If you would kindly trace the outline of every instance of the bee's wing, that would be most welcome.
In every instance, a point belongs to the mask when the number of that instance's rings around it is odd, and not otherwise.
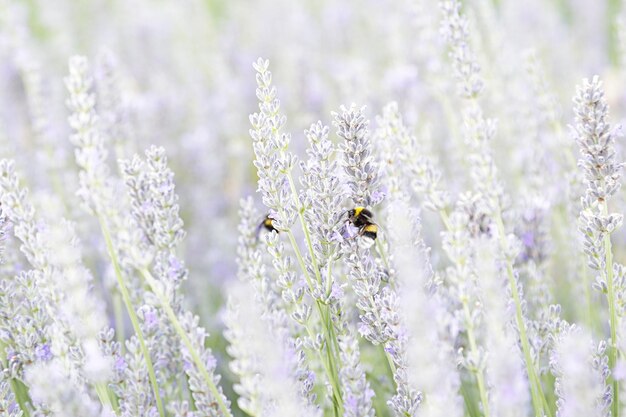
[[[258,242],[260,235],[261,229],[263,228],[264,222],[265,217],[261,222],[259,222],[257,226],[255,231],[256,241]]]

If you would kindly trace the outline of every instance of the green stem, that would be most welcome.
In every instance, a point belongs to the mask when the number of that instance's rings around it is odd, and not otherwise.
[[[470,393],[465,382],[461,380],[460,390],[465,402],[466,406],[466,410],[467,414],[471,417],[479,417],[480,413],[476,410],[477,406],[474,402],[473,399],[472,393]]]
[[[516,320],[520,335],[521,343],[527,370],[533,405],[537,417],[543,417],[543,412],[544,408],[549,417],[551,413],[541,389],[541,384],[536,375],[530,352],[530,344],[527,335],[521,308],[521,303],[511,261],[507,259],[506,264],[508,278],[516,308]],[[485,409],[485,416],[488,416],[487,400],[484,376],[477,372],[476,376],[482,402]],[[504,247],[506,237],[502,218],[499,207],[497,207],[495,218],[498,233],[502,247]],[[468,337],[472,351],[477,351],[476,342],[469,317],[469,309],[465,312],[468,325]],[[452,232],[452,227],[447,212],[442,209],[439,213],[444,224],[449,232]],[[467,301],[463,301],[464,311],[467,307]]]
[[[468,304],[468,301],[465,297],[462,301],[466,325],[466,330],[470,346],[471,354],[478,359],[478,348],[474,332],[474,327],[471,319],[471,315]],[[480,397],[483,408],[483,413],[485,417],[489,417],[490,413],[485,381],[484,371],[482,367],[478,366],[477,368],[472,370],[476,378]]]
[[[336,352],[338,344],[334,330],[329,306],[316,301],[324,329],[324,336],[328,352],[329,368],[332,374],[329,376],[335,398],[333,403],[339,405],[339,410],[343,415],[343,403],[339,381],[338,373],[337,356]],[[293,178],[290,171],[284,172],[288,180],[294,203],[297,210],[299,219],[305,238],[309,254],[318,284],[322,284],[322,279],[317,259],[315,255],[309,230],[305,220]],[[291,243],[296,253],[301,267],[306,276],[308,275],[306,266],[292,232],[290,230],[289,234]],[[312,289],[311,283],[309,278],[308,286]],[[330,276],[327,276],[327,282],[330,283]]]
[[[471,318],[471,314],[469,308],[468,301],[465,297],[462,302],[464,312],[466,328],[471,354],[478,358],[478,347],[474,331],[474,327]],[[484,417],[489,417],[489,406],[485,380],[484,371],[481,367],[471,370],[475,376],[477,383],[480,397],[483,408]],[[444,208],[437,211],[448,232],[452,232],[453,228],[448,215]],[[463,266],[457,262],[457,267],[461,267]]]
[[[609,311],[610,326],[611,344],[609,354],[609,366],[612,372],[617,363],[618,356],[617,341],[617,317],[615,305],[615,296],[613,270],[613,261],[612,246],[610,238],[610,234],[605,232],[603,239],[605,254],[605,262],[607,282],[607,295]],[[619,381],[612,377],[613,396],[612,405],[612,417],[619,417]],[[601,204],[601,212],[603,216],[607,216],[608,212],[608,207],[605,199]]]
[[[111,410],[117,415],[119,415],[119,410],[115,406],[108,388],[106,382],[99,382],[95,384],[95,389],[101,403],[104,407],[108,407]]]
[[[146,268],[144,267],[138,269],[158,299],[162,307],[169,319],[172,325],[190,354],[194,363],[205,381],[215,400],[222,414],[227,417],[232,417],[230,410],[223,400],[222,396],[210,375],[205,365],[187,333],[183,328],[164,293],[161,290],[156,280]]]
[[[545,409],[544,404],[547,402],[544,397],[540,382],[536,374],[530,350],[530,345],[526,330],[521,304],[521,299],[519,294],[512,263],[510,259],[505,260],[508,279],[515,306],[516,314],[516,323],[519,331],[521,344],[528,376],[534,410],[537,417],[544,417],[544,412],[548,415],[552,415],[549,408]],[[506,247],[506,236],[499,204],[496,204],[495,217],[498,235],[500,242],[502,248]]]
[[[472,322],[472,316],[470,312],[467,298],[463,298],[461,301],[463,305],[463,313],[465,316],[465,323],[467,335],[470,346],[470,351],[474,357],[478,357],[478,345],[476,342],[476,336],[474,333],[474,325]],[[480,401],[483,407],[483,412],[485,417],[489,417],[489,400],[487,396],[487,386],[485,383],[485,374],[482,368],[479,367],[471,370],[476,378],[476,383],[478,386],[478,390],[480,397]],[[449,233],[453,230],[449,215],[443,208],[438,211],[441,218],[441,220]],[[462,263],[456,262],[458,267],[463,267]]]
[[[117,341],[120,345],[121,353],[123,353],[125,348],[124,343],[125,338],[124,321],[120,296],[117,292],[113,296],[113,304],[115,324],[116,328],[115,333]]]
[[[608,53],[610,62],[613,67],[618,67],[620,63],[620,48],[618,36],[617,22],[617,18],[620,11],[620,0],[608,0],[606,10],[606,23],[608,46]]]
[[[159,391],[155,373],[149,351],[139,324],[139,321],[133,306],[123,278],[121,268],[112,241],[108,227],[104,218],[98,213],[97,217],[101,227],[108,253],[113,265],[120,292],[130,318],[134,330],[139,342],[145,360],[150,382],[156,402],[157,407],[160,417],[165,417],[165,413]]]
[[[194,363],[200,372],[223,415],[227,417],[232,417],[231,413],[223,399],[222,396],[206,368],[199,354],[193,345],[189,336],[181,324],[165,295],[160,289],[156,279],[152,275],[146,268],[139,268],[141,274],[159,300],[162,307],[179,337],[181,338]]]
[[[325,331],[324,338],[329,352],[327,356],[329,361],[328,364],[326,364],[320,351],[319,353],[327,375],[331,384],[334,396],[333,405],[339,409],[334,412],[343,415],[343,405],[336,362],[332,359],[335,357],[331,354],[333,347],[337,344],[332,342],[337,340],[334,334],[332,322],[330,320],[330,312],[328,306],[323,304],[317,299],[315,304]],[[312,281],[303,258],[292,231],[287,229],[287,234],[299,264],[304,274],[306,282],[310,289],[313,289]],[[314,340],[313,334],[311,330],[309,336]]]

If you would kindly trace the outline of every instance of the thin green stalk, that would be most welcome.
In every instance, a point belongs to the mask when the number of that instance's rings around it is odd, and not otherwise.
[[[466,413],[471,417],[480,417],[480,413],[477,409],[477,404],[474,403],[471,392],[468,391],[467,384],[463,381],[461,381],[460,391],[464,399],[466,406]]]
[[[309,288],[313,288],[312,281],[307,269],[303,258],[296,241],[293,233],[290,229],[286,232],[296,256],[296,258],[303,272],[306,281]]]
[[[440,209],[438,212],[440,216],[442,221],[448,232],[451,232],[453,228],[452,229],[452,225],[449,219],[449,217],[445,209]]]
[[[389,367],[392,373],[392,379],[396,372],[396,367],[394,362],[390,354],[385,350],[383,345],[383,349],[385,353]],[[375,317],[377,321],[382,322],[380,315],[378,310],[374,308],[373,311],[375,315]],[[374,296],[370,296],[369,301],[372,306],[375,306],[375,301],[373,297]]]
[[[165,417],[165,413],[159,391],[155,373],[151,358],[143,334],[139,325],[139,321],[135,311],[132,305],[131,299],[123,279],[122,273],[112,241],[108,227],[104,218],[99,213],[97,216],[100,224],[109,256],[113,264],[114,269],[119,288],[121,294],[135,332],[139,341],[143,356],[146,362],[146,366],[148,371],[150,383],[155,397],[157,407],[160,417]]]
[[[338,374],[337,369],[337,365],[333,359],[333,355],[328,354],[329,363],[325,364],[323,360],[322,361],[333,391],[333,395],[337,398],[333,403],[339,404],[339,410],[335,411],[342,415],[343,413],[343,406]],[[337,337],[333,337],[334,333],[332,324],[326,319],[326,313],[330,318],[330,313],[327,306],[316,300],[315,304],[325,331],[324,337],[329,353],[336,344],[332,342],[334,338],[335,342]],[[312,280],[308,273],[307,268],[292,231],[288,229],[287,234],[296,256],[296,258],[304,274],[308,286],[312,289]],[[314,340],[312,333],[309,336]]]
[[[321,351],[317,351],[327,376],[330,381],[333,392],[337,399],[341,401],[341,394],[339,386],[339,380],[336,369],[333,363],[327,363]],[[296,258],[300,267],[304,273],[304,277],[310,289],[314,287],[310,276],[307,271],[306,265],[292,231],[288,229],[287,235],[296,255]],[[315,306],[320,316],[320,319],[325,327],[327,327],[327,320],[324,313],[323,305],[317,300],[315,300]],[[312,329],[306,324],[304,326],[311,340],[315,340],[315,336]],[[331,341],[325,335],[324,340],[327,344]],[[340,405],[341,414],[343,414],[343,405],[341,402]],[[335,400],[332,405],[336,404]]]
[[[511,262],[507,260],[507,271],[512,292],[516,308],[516,320],[520,332],[520,336],[528,374],[532,400],[535,411],[538,417],[543,417],[541,410],[545,409],[548,415],[550,415],[550,411],[544,396],[541,390],[541,386],[534,371],[534,366],[530,352],[529,343],[523,318],[521,308],[521,304],[513,271]],[[478,370],[475,374],[483,407],[485,413],[485,417],[489,416],[488,402],[483,372]],[[467,301],[463,300],[464,313],[466,317],[468,338],[470,343],[470,348],[473,354],[477,352],[477,346],[471,323]],[[495,218],[500,238],[504,239],[504,227],[499,209]],[[442,209],[439,213],[444,224],[449,231],[453,231],[447,212]]]
[[[329,306],[316,302],[318,306],[322,320],[328,353],[329,367],[332,373],[329,377],[335,381],[331,382],[333,390],[337,402],[340,406],[341,413],[343,413],[343,402],[339,383],[337,359],[336,351],[338,344],[330,316],[331,314]],[[308,227],[304,218],[303,211],[300,204],[298,194],[290,171],[284,173],[288,180],[294,203],[297,209],[299,219],[305,238],[309,254],[317,281],[321,285],[322,279],[318,263],[313,249],[313,245]],[[306,267],[292,232],[290,232],[290,239],[296,253],[299,258],[299,262],[304,273],[308,276]],[[326,278],[330,283],[330,275]],[[323,319],[326,314],[327,319]]]
[[[478,356],[478,349],[474,332],[474,327],[472,323],[467,299],[463,299],[462,302],[465,318],[467,335],[470,345],[470,351],[474,356]],[[489,417],[489,407],[484,374],[484,369],[479,368],[471,371],[475,376],[477,383],[480,397],[483,408],[484,416]],[[445,209],[440,209],[438,212],[448,232],[452,232],[452,225],[449,219],[449,217]]]
[[[613,261],[612,246],[609,233],[605,233],[603,240],[605,253],[605,262],[607,281],[607,295],[609,311],[610,326],[611,344],[609,354],[609,366],[612,371],[617,363],[618,355],[616,330],[617,328],[617,316],[615,306],[615,296],[613,270]],[[612,417],[619,417],[619,381],[612,377],[613,396],[612,405]],[[603,216],[607,216],[608,212],[608,206],[604,199],[601,204],[601,212]]]
[[[516,323],[519,331],[521,344],[528,376],[534,410],[537,417],[543,417],[545,412],[549,417],[551,414],[551,410],[543,405],[547,402],[544,397],[540,382],[535,371],[534,365],[530,351],[530,345],[523,316],[520,298],[511,260],[507,259],[505,260],[508,279],[515,306],[516,314]],[[496,205],[495,218],[500,245],[505,248],[506,242],[506,235],[499,205]]]
[[[314,271],[317,279],[320,284],[322,280],[320,272],[314,252],[312,243],[309,231],[301,209],[297,192],[291,172],[287,172],[286,175],[288,179],[294,202],[297,208],[298,215],[300,223],[304,233],[309,253],[313,266]]]
[[[115,333],[117,341],[120,345],[121,354],[125,349],[124,342],[125,338],[124,321],[121,303],[120,296],[117,292],[113,296],[113,305],[115,325],[116,326]]]
[[[613,67],[618,67],[620,63],[620,48],[618,36],[617,19],[621,6],[620,0],[608,0],[606,10],[606,23],[608,46],[608,54],[610,62]]]
[[[112,410],[117,415],[119,415],[119,409],[115,406],[108,388],[106,382],[98,382],[95,386],[95,390],[102,405]]]
[[[343,415],[342,404],[338,404],[337,400],[335,398],[337,395],[335,391],[335,381],[338,385],[338,381],[332,380],[331,382],[331,386],[333,390],[333,402],[332,400],[335,415]],[[317,350],[318,356],[327,375],[331,378],[331,375],[334,375],[329,365],[328,359],[324,358],[322,350]],[[315,340],[315,336],[313,331],[307,322],[304,326],[306,331],[308,335],[311,340]],[[321,315],[321,310],[319,310],[319,304],[318,306],[318,311]],[[328,348],[326,351],[328,356]]]
[[[472,321],[467,299],[465,297],[462,301],[466,325],[466,330],[470,346],[471,353],[476,357],[478,357],[478,349],[474,332],[474,327]],[[476,378],[479,391],[480,398],[483,408],[484,417],[489,417],[490,413],[485,381],[484,370],[480,366],[474,370],[471,370],[474,374]]]
[[[324,320],[323,310],[330,316],[330,310],[328,306],[317,302],[318,308],[323,325],[325,338],[328,351],[329,365],[332,375],[329,376],[336,400],[332,402],[338,404],[343,415],[343,404],[341,392],[339,385],[337,371],[337,362],[336,355],[334,351],[338,344],[332,328],[332,320]],[[318,264],[314,252],[310,235],[303,213],[293,178],[290,171],[285,171],[284,173],[288,180],[294,203],[297,210],[300,223],[305,236],[306,241],[312,264],[317,281],[321,284],[322,280]],[[290,237],[292,245],[297,255],[304,274],[308,277],[308,272],[302,258],[295,240],[290,231]],[[279,149],[281,156],[284,156],[286,149]],[[273,128],[272,133],[276,134],[277,130]],[[310,288],[310,276],[308,279]],[[338,410],[335,409],[336,415]]]
[[[144,267],[138,269],[157,297],[161,305],[178,335],[182,340],[189,353],[192,357],[192,359],[206,383],[215,399],[220,410],[225,417],[232,417],[231,412],[223,400],[221,395],[209,373],[199,354],[194,347],[187,333],[183,328],[164,293],[160,289],[156,280],[146,268]]]

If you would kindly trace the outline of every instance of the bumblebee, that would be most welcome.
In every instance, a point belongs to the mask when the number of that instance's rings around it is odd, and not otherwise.
[[[270,232],[274,231],[278,233],[278,231],[274,226],[273,221],[274,223],[274,219],[271,218],[269,214],[267,214],[259,224],[257,227],[256,231],[256,235],[257,239],[258,240],[261,229],[265,228],[268,232]]]
[[[363,236],[373,240],[377,239],[378,225],[373,220],[373,213],[368,209],[364,207],[356,207],[347,211],[347,221],[354,227],[358,228],[359,232],[353,237]]]

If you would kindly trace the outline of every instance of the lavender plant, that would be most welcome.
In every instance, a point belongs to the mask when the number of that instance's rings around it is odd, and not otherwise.
[[[624,411],[624,336],[625,240],[620,232],[625,194],[620,188],[622,145],[619,128],[610,126],[608,108],[617,122],[624,115],[624,10],[619,1],[573,2],[458,0],[396,2],[251,0],[247,2],[161,0],[158,8],[144,0],[95,2],[0,1],[0,357],[0,416],[136,416],[165,417],[306,415],[314,417],[467,416],[620,416]],[[572,141],[565,132],[563,120],[572,120]],[[576,165],[576,143],[582,156]]]
[[[609,367],[614,370],[618,359],[618,333],[620,316],[617,299],[621,297],[622,288],[619,284],[621,277],[617,274],[623,269],[613,261],[613,252],[610,235],[621,226],[623,215],[608,212],[608,199],[618,190],[621,164],[616,161],[614,146],[616,133],[607,121],[608,111],[601,82],[597,76],[590,81],[585,79],[582,86],[577,89],[577,94],[574,99],[576,123],[573,132],[583,157],[579,163],[584,170],[587,189],[581,198],[582,208],[580,215],[580,229],[585,238],[584,246],[590,268],[599,271],[595,285],[600,291],[606,294],[609,311],[610,334]],[[612,380],[612,405],[613,415],[619,414],[619,380],[613,375]]]

